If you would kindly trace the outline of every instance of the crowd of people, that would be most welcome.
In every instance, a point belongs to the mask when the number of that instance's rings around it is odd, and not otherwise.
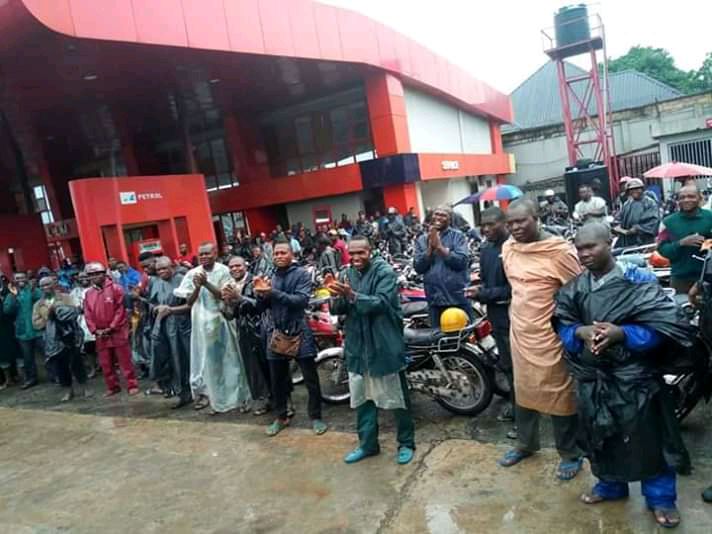
[[[422,276],[433,327],[446,309],[458,308],[472,318],[472,299],[487,305],[502,368],[512,385],[511,403],[499,419],[513,423],[509,436],[517,442],[498,462],[508,469],[534,455],[540,448],[540,419],[550,415],[560,460],[556,476],[564,482],[576,477],[587,457],[599,482],[581,500],[590,505],[628,497],[628,482],[640,481],[646,502],[659,526],[674,527],[681,521],[676,504],[676,474],[689,471],[690,460],[672,412],[672,402],[655,365],[690,347],[694,332],[650,271],[615,259],[612,251],[613,235],[635,244],[658,241],[659,252],[671,260],[673,285],[679,292],[697,292],[702,265],[692,259],[712,236],[712,213],[702,208],[702,196],[692,183],[679,190],[679,210],[662,221],[644,193],[644,182],[633,178],[625,184],[626,198],[611,224],[607,210],[589,186],[582,186],[573,214],[581,224],[573,243],[546,230],[548,216],[564,217],[564,206],[555,197],[542,204],[519,198],[506,208],[488,207],[481,216],[480,283],[471,285],[468,231],[448,205],[429,210],[421,221],[413,209],[402,217],[392,208],[385,217],[367,217],[362,211],[353,223],[344,215],[337,225],[319,228],[314,235],[301,224],[252,238],[240,232],[220,251],[215,243],[201,243],[194,254],[183,244],[176,258],[143,253],[136,269],[122,261],[90,262],[80,270],[68,265],[60,273],[17,274],[2,287],[2,355],[18,354],[17,365],[7,357],[2,363],[5,385],[14,381],[14,366],[22,370],[24,389],[38,384],[34,353],[42,350],[51,375],[65,390],[63,402],[73,399],[75,380],[86,396],[87,370],[95,370],[91,355],[95,350],[109,397],[121,392],[117,363],[130,396],[139,393],[137,375],[148,377],[153,384],[144,393],[176,397],[175,408],[193,407],[214,414],[237,410],[261,415],[271,411],[275,418],[265,431],[271,437],[287,429],[294,414],[290,362],[297,361],[309,395],[306,410],[316,436],[326,432],[315,360],[317,348],[304,314],[315,287],[305,264],[315,265],[325,273],[331,312],[344,317],[344,347],[352,406],[357,412],[358,446],[343,458],[349,465],[379,453],[378,410],[392,411],[396,422],[399,465],[411,462],[415,452],[415,433],[406,378],[406,355],[397,276],[377,242],[393,255],[412,248],[414,270]],[[703,496],[712,501],[712,487]]]

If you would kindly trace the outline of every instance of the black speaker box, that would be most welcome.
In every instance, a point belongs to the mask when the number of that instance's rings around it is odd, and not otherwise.
[[[575,205],[579,200],[578,191],[579,186],[583,184],[590,185],[594,190],[594,195],[599,196],[605,199],[610,209],[611,203],[610,186],[607,166],[596,165],[592,165],[584,169],[573,168],[569,168],[565,171],[564,176],[566,195],[566,202],[572,212]]]

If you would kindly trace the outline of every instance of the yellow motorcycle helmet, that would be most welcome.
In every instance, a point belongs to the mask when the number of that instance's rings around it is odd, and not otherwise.
[[[454,306],[443,311],[440,317],[440,330],[445,333],[457,332],[466,327],[469,321],[468,315],[461,309]]]
[[[318,288],[314,293],[315,298],[328,298],[332,295],[331,294],[327,288]]]

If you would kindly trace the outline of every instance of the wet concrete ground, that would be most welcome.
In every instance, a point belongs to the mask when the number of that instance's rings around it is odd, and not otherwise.
[[[333,428],[325,436],[314,436],[307,428],[304,387],[298,386],[294,395],[298,413],[292,428],[272,440],[263,435],[270,418],[235,413],[213,417],[190,409],[170,410],[171,402],[154,396],[100,398],[104,384],[94,379],[95,398],[60,405],[61,389],[47,384],[24,392],[15,388],[0,392],[0,533],[111,532],[285,532],[298,533],[367,532],[430,533],[489,532],[656,532],[655,526],[640,497],[638,484],[632,487],[629,501],[586,507],[576,499],[594,480],[587,471],[569,484],[555,481],[556,454],[550,449],[512,469],[497,468],[495,461],[512,444],[504,436],[509,426],[495,421],[502,404],[497,402],[476,420],[452,416],[424,396],[414,398],[418,446],[415,462],[407,467],[395,465],[391,418],[383,417],[383,454],[354,466],[343,465],[342,456],[355,445],[353,413],[345,406],[325,406],[323,415]],[[699,491],[712,481],[712,410],[707,406],[698,408],[683,428],[695,465],[694,475],[678,479],[683,523],[678,532],[712,533],[712,506],[700,502]],[[550,429],[545,425],[545,445],[551,446]]]

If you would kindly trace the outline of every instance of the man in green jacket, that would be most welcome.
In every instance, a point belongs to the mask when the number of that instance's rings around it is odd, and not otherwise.
[[[348,244],[351,264],[341,282],[336,282],[328,288],[336,297],[331,302],[331,313],[346,315],[344,330],[345,338],[344,350],[349,377],[352,408],[357,409],[358,447],[344,457],[344,461],[349,464],[380,453],[378,439],[378,408],[393,411],[396,423],[398,447],[397,464],[407,464],[412,460],[414,453],[414,423],[410,410],[410,404],[404,371],[406,365],[402,318],[397,286],[397,276],[391,267],[380,257],[371,257],[371,247],[367,238],[355,235]]]
[[[17,364],[22,366],[24,375],[24,382],[21,388],[28,389],[38,384],[38,378],[36,360],[36,352],[42,352],[42,332],[35,329],[32,323],[33,305],[42,298],[42,291],[31,286],[25,273],[20,272],[14,275],[14,284],[10,285],[8,294],[3,303],[3,311],[6,315],[15,316],[15,336],[20,346],[23,357],[22,361]]]
[[[679,212],[673,213],[665,218],[658,239],[658,251],[671,261],[671,287],[675,289],[677,293],[688,293],[693,284],[700,278],[703,262],[692,257],[699,253],[700,248],[705,240],[712,238],[712,212],[701,208],[702,196],[694,183],[681,188],[678,195]]]

